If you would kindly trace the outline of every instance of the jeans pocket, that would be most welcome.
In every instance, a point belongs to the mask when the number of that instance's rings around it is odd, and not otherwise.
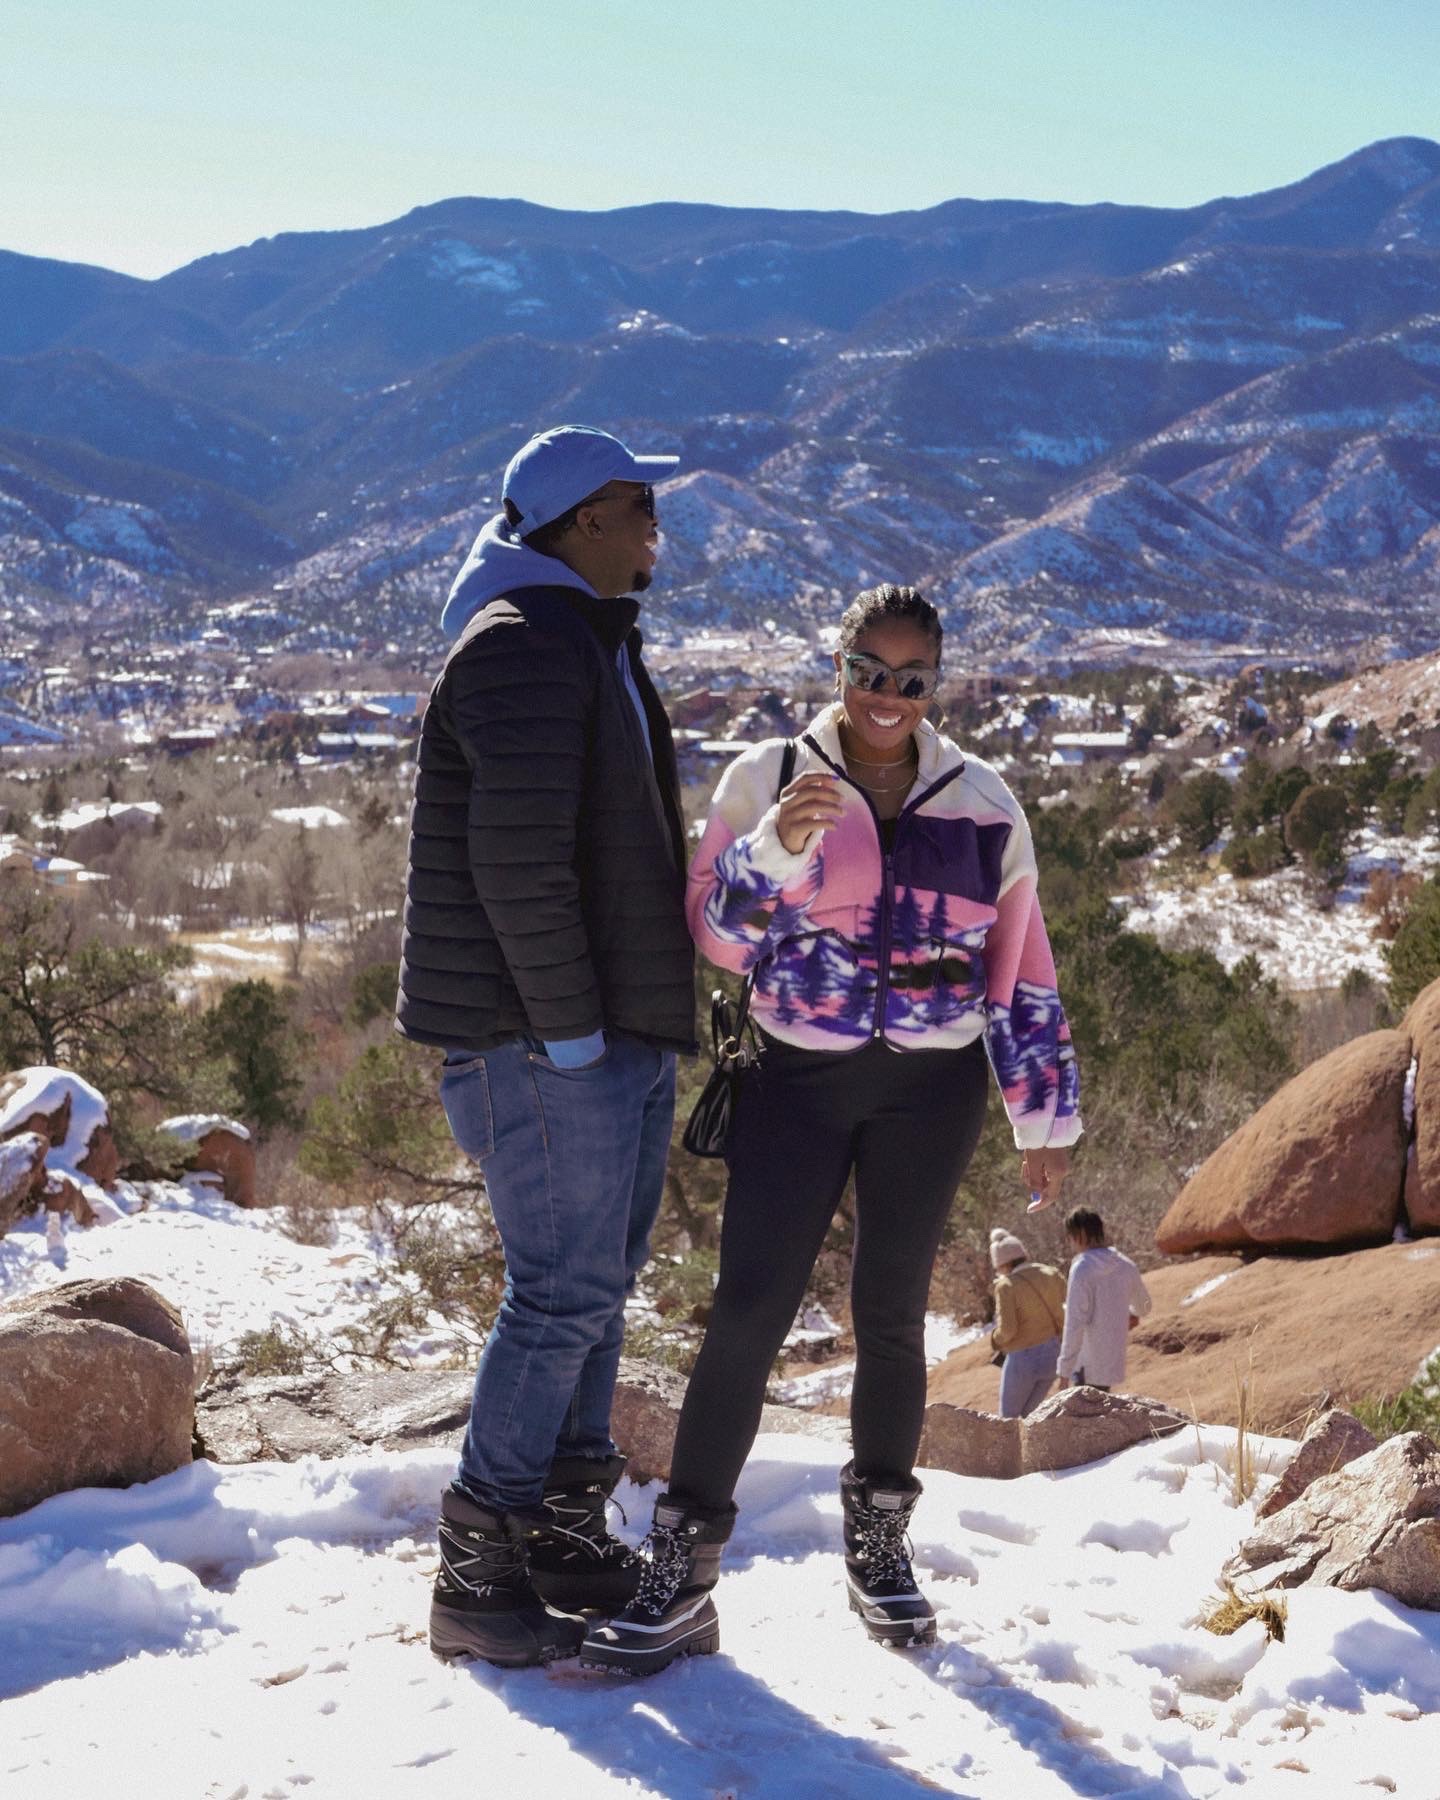
[[[612,1034],[607,1032],[605,1046],[598,1057],[589,1062],[572,1067],[564,1067],[554,1062],[544,1051],[542,1047],[527,1052],[531,1063],[547,1073],[566,1079],[586,1076],[605,1067],[610,1062],[612,1047]]]
[[[440,1099],[456,1144],[472,1161],[481,1162],[494,1150],[495,1138],[486,1060],[483,1054],[463,1062],[448,1065],[441,1074]]]

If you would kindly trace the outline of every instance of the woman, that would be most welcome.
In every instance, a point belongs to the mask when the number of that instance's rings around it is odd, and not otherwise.
[[[689,877],[687,912],[700,950],[720,967],[756,971],[751,1013],[762,1034],[761,1059],[744,1080],[732,1135],[718,1283],[710,1323],[682,1410],[668,1490],[657,1503],[636,1601],[588,1636],[581,1654],[593,1664],[649,1674],[680,1655],[717,1649],[719,1631],[710,1592],[735,1515],[732,1494],[757,1429],[768,1377],[852,1170],[857,1187],[852,1312],[858,1359],[852,1399],[853,1462],[840,1473],[849,1599],[873,1638],[900,1645],[933,1641],[934,1615],[910,1572],[905,1529],[920,1488],[912,1473],[925,1407],[924,1317],[931,1271],[950,1205],[978,1138],[987,1102],[987,1041],[1032,1191],[1046,1202],[1058,1192],[1079,1127],[1075,1067],[1036,894],[1031,838],[1021,809],[993,769],[963,754],[925,719],[938,681],[942,631],[938,614],[914,589],[886,586],[863,592],[842,617],[835,660],[837,699],[799,740],[794,778],[776,798],[785,745],[775,740],[746,751],[724,775]]]
[[[1065,1277],[1048,1264],[1030,1262],[1024,1242],[999,1226],[991,1230],[990,1255],[994,1271],[995,1325],[991,1334],[992,1349],[1003,1364],[998,1408],[1002,1417],[1026,1417],[1046,1398],[1055,1380],[1063,1321],[1066,1287]]]

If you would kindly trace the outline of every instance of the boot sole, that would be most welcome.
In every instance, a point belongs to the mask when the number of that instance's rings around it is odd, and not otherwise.
[[[686,1637],[652,1648],[642,1646],[629,1650],[608,1646],[597,1646],[587,1641],[580,1650],[580,1667],[592,1671],[636,1677],[658,1674],[680,1657],[717,1654],[720,1646],[719,1624],[712,1620],[700,1624]]]
[[[924,1618],[908,1621],[903,1620],[881,1623],[867,1616],[863,1607],[853,1596],[848,1596],[849,1609],[859,1617],[869,1639],[887,1648],[904,1650],[932,1645],[937,1641],[936,1625],[933,1618]]]
[[[465,1620],[452,1622],[432,1612],[429,1631],[429,1648],[438,1660],[452,1665],[477,1660],[504,1668],[534,1667],[573,1658],[578,1654],[583,1637],[577,1636],[573,1643],[562,1640],[536,1645],[533,1641],[479,1642]]]

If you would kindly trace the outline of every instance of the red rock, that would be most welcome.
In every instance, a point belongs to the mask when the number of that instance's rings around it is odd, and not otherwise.
[[[10,1135],[0,1149],[0,1237],[19,1218],[33,1211],[43,1198],[46,1178],[45,1157],[49,1148],[49,1138],[41,1132],[23,1132]]]
[[[1237,1425],[1237,1375],[1247,1377],[1250,1428],[1281,1437],[1299,1437],[1309,1419],[1331,1407],[1399,1393],[1440,1341],[1440,1237],[1321,1256],[1210,1257],[1144,1269],[1155,1307],[1130,1336],[1125,1386],[1211,1424]],[[972,1409],[996,1408],[1000,1372],[989,1365],[989,1344],[983,1337],[958,1349],[929,1375],[929,1399]]]
[[[107,1123],[97,1127],[92,1133],[86,1155],[75,1164],[78,1170],[102,1188],[109,1188],[119,1175],[119,1156],[111,1128]]]
[[[126,1278],[73,1282],[0,1306],[0,1517],[21,1512],[53,1494],[81,1487],[129,1485],[167,1473],[190,1462],[194,1409],[192,1356],[181,1318],[161,1296],[141,1281]]]
[[[1262,1524],[1225,1565],[1224,1576],[1243,1593],[1315,1583],[1350,1590],[1379,1588],[1409,1606],[1440,1611],[1440,1449],[1422,1433],[1400,1433],[1334,1473],[1315,1481],[1293,1504]]]
[[[1181,1191],[1156,1231],[1156,1246],[1166,1255],[1243,1249],[1348,1246],[1390,1238],[1398,1218],[1405,1172],[1406,1138],[1403,1122],[1403,1091],[1411,1054],[1410,1038],[1404,1031],[1379,1031],[1345,1044],[1292,1079],[1212,1154]]]
[[[191,1165],[195,1170],[212,1172],[221,1175],[225,1198],[240,1207],[250,1209],[262,1203],[257,1199],[255,1143],[252,1138],[240,1136],[223,1126],[215,1126],[196,1142]]]
[[[1273,1487],[1256,1509],[1256,1519],[1267,1519],[1291,1505],[1317,1480],[1333,1473],[1376,1448],[1378,1440],[1357,1418],[1342,1409],[1332,1408],[1319,1417],[1307,1430],[1296,1452]]]
[[[927,1405],[918,1459],[920,1466],[946,1470],[968,1476],[1013,1480],[1023,1472],[1020,1420],[939,1402]]]

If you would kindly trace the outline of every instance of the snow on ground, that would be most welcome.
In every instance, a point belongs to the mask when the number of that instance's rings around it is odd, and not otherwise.
[[[1238,880],[1226,872],[1188,886],[1156,885],[1124,902],[1126,929],[1151,932],[1169,945],[1209,948],[1228,969],[1248,954],[1255,954],[1265,974],[1290,990],[1334,987],[1351,968],[1360,967],[1378,983],[1388,981],[1384,940],[1375,934],[1376,917],[1362,906],[1371,874],[1378,870],[1433,872],[1440,849],[1440,839],[1390,838],[1369,830],[1358,834],[1344,882],[1330,911],[1316,907],[1305,873],[1297,866],[1251,880]]]
[[[133,1277],[147,1281],[181,1310],[193,1348],[220,1349],[244,1333],[279,1326],[319,1333],[358,1321],[375,1299],[385,1248],[383,1242],[355,1212],[336,1212],[336,1241],[327,1247],[302,1244],[287,1238],[267,1211],[237,1209],[199,1177],[182,1182],[116,1183],[113,1223],[82,1230],[67,1219],[63,1239],[50,1244],[44,1214],[21,1220],[0,1242],[0,1301],[76,1279]],[[407,1346],[419,1362],[438,1351],[434,1343]]]
[[[1068,1800],[1077,1795],[1179,1800],[1231,1794],[1333,1796],[1372,1789],[1428,1800],[1440,1791],[1440,1620],[1376,1594],[1293,1594],[1286,1642],[1270,1644],[1258,1622],[1222,1639],[1197,1626],[1225,1558],[1250,1523],[1231,1491],[1234,1432],[1206,1426],[1082,1469],[1000,1483],[928,1471],[913,1530],[918,1568],[940,1614],[937,1645],[907,1656],[870,1645],[844,1603],[836,1474],[845,1448],[803,1436],[762,1436],[739,1487],[740,1519],[719,1588],[723,1651],[637,1684],[564,1665],[516,1672],[435,1663],[425,1643],[437,1497],[454,1464],[448,1449],[221,1468],[204,1462],[132,1489],[63,1494],[0,1524],[0,1795],[21,1800],[103,1793],[107,1800],[471,1799],[880,1800],[937,1793],[987,1800]],[[359,1215],[339,1214],[333,1247],[294,1244],[268,1212],[242,1212],[198,1184],[120,1184],[114,1223],[47,1242],[43,1221],[27,1221],[0,1242],[0,1298],[88,1275],[140,1275],[181,1306],[194,1341],[219,1346],[276,1320],[329,1333],[364,1311],[386,1251]],[[631,1541],[644,1531],[655,1490],[620,1488]],[[1251,1440],[1268,1475],[1290,1446]],[[954,1347],[956,1328],[933,1320],[932,1354]]]
[[[1300,1592],[1292,1596],[1286,1642],[1269,1643],[1258,1621],[1223,1639],[1195,1623],[1250,1512],[1231,1503],[1225,1468],[1235,1434],[1208,1428],[1137,1448],[1085,1469],[1001,1483],[931,1472],[913,1525],[917,1565],[940,1614],[937,1645],[905,1655],[870,1645],[843,1601],[836,1474],[844,1449],[807,1438],[762,1436],[739,1488],[740,1518],[718,1589],[723,1651],[640,1682],[584,1672],[573,1662],[523,1672],[437,1664],[424,1642],[436,1495],[451,1467],[444,1450],[220,1469],[204,1463],[128,1491],[61,1495],[0,1527],[0,1781],[8,1800],[104,1792],[108,1800],[255,1800],[304,1793],[318,1800],[658,1796],[672,1800],[884,1800],[936,1792],[982,1800],[1072,1800],[1076,1794],[1167,1800],[1228,1794],[1333,1796],[1370,1790],[1434,1800],[1440,1757],[1440,1620],[1373,1593]],[[653,1496],[626,1483],[619,1493],[637,1537]]]
[[[848,1396],[852,1390],[856,1364],[854,1358],[834,1362],[774,1383],[774,1396],[780,1403],[800,1407],[813,1407]],[[927,1367],[935,1367],[955,1350],[983,1334],[985,1326],[960,1327],[949,1315],[930,1313],[926,1315],[925,1348]]]

